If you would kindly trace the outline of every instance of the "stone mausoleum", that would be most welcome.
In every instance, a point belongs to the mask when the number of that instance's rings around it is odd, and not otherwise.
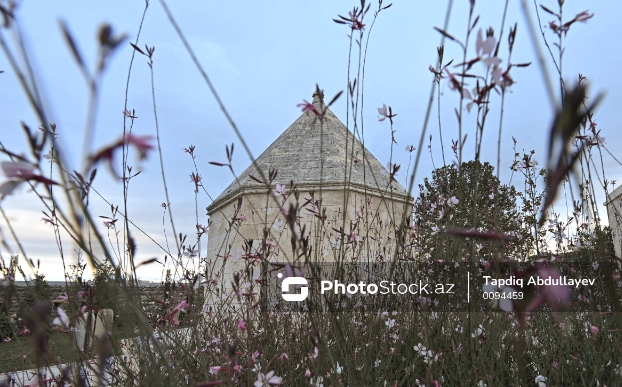
[[[411,220],[412,198],[405,190],[324,103],[322,92],[313,94],[313,108],[308,109],[286,130],[240,175],[219,195],[207,209],[210,220],[207,258],[215,273],[220,269],[224,285],[231,283],[230,274],[241,269],[248,260],[240,258],[252,256],[258,249],[270,250],[270,260],[293,262],[300,258],[302,228],[310,246],[313,259],[330,262],[343,257],[365,260],[388,260],[395,246],[395,236],[398,226]],[[293,204],[298,206],[295,216],[288,218]],[[271,171],[277,176],[270,182]],[[295,251],[292,247],[292,238],[296,241]],[[266,246],[261,245],[265,235]]]

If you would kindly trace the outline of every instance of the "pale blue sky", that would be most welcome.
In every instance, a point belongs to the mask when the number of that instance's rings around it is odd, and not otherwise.
[[[338,14],[346,15],[358,1],[252,1],[170,1],[170,7],[256,158],[302,113],[296,104],[309,100],[317,82],[329,97],[346,88],[349,29],[332,21]],[[199,169],[208,192],[215,198],[233,179],[227,169],[208,165],[208,161],[225,161],[225,144],[236,143],[233,167],[239,174],[251,163],[168,21],[159,2],[152,0],[144,23],[139,45],[155,46],[154,66],[157,104],[166,172],[178,231],[192,235],[195,231],[193,185],[188,181],[194,166],[183,148],[195,144]],[[418,143],[432,78],[427,66],[435,63],[440,36],[432,27],[443,25],[447,1],[421,2],[399,1],[380,15],[372,31],[366,67],[364,124],[366,146],[384,165],[389,159],[391,136],[388,122],[378,122],[377,106],[391,105],[395,113],[396,147],[393,160],[404,165],[398,179],[404,186],[409,155],[403,147]],[[109,21],[117,32],[126,32],[134,42],[145,1],[133,0],[99,2],[71,1],[52,2],[25,1],[17,11],[61,141],[74,168],[79,165],[88,91],[62,37],[58,20],[66,20],[91,68],[95,63],[97,26]],[[568,33],[563,71],[566,80],[574,84],[580,72],[590,80],[591,92],[606,91],[606,98],[594,116],[610,150],[617,153],[622,140],[619,125],[618,105],[622,98],[622,83],[617,68],[622,55],[612,33],[619,27],[620,4],[608,1],[567,2],[565,13],[570,18],[587,8],[596,15],[587,24],[577,23]],[[503,133],[502,180],[507,181],[512,157],[512,135],[518,140],[518,148],[535,149],[537,158],[544,163],[548,128],[553,116],[518,1],[510,1],[500,58],[507,59],[506,39],[509,26],[519,22],[513,62],[535,62],[531,67],[511,70],[516,83],[507,95]],[[40,221],[42,207],[24,190],[3,202],[31,259],[41,259],[44,273],[51,279],[63,279],[51,229]],[[113,58],[103,79],[94,144],[99,147],[121,136],[126,77],[132,49],[126,42]],[[129,161],[144,172],[134,180],[130,190],[130,218],[163,244],[161,203],[165,201],[156,152],[140,165],[133,157]],[[38,124],[3,54],[0,58],[0,91],[3,95],[0,110],[0,140],[9,150],[26,151],[20,120],[35,128]],[[128,108],[136,110],[135,134],[155,134],[149,70],[144,57],[136,57],[130,84]],[[442,81],[442,115],[446,156],[451,159],[450,140],[458,138],[454,111],[459,97]],[[483,143],[483,159],[496,163],[499,99],[494,97]],[[493,27],[498,35],[504,2],[496,0],[477,1],[475,13],[481,15],[479,27]],[[448,31],[463,41],[465,34],[468,0],[455,1]],[[114,182],[102,168],[94,186],[115,204],[121,204],[121,185]],[[138,243],[138,261],[164,254],[134,230]],[[433,136],[433,154],[436,165],[442,165],[435,106],[428,130]],[[465,158],[473,158],[475,113],[465,119],[467,139]],[[622,180],[622,168],[605,153],[604,162],[608,180]],[[424,147],[416,182],[429,175],[432,168],[428,149]],[[462,56],[456,44],[446,41],[445,59],[460,62]],[[332,110],[345,123],[346,119],[346,100],[342,97]],[[93,197],[94,215],[110,215],[106,205]],[[199,200],[200,223],[206,223],[205,208],[211,201],[202,195]],[[143,270],[141,278],[160,279],[160,270]],[[373,11],[378,4],[374,2],[366,20],[368,33]],[[468,57],[476,57],[473,39]],[[553,19],[541,12],[543,25]],[[479,63],[473,71],[484,73]],[[0,248],[5,259],[11,254]]]

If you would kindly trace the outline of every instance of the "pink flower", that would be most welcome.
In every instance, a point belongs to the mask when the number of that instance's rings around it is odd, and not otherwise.
[[[505,71],[505,72],[498,67],[494,67],[496,68],[492,71],[492,76],[495,83],[499,85],[503,88],[508,87],[514,84],[514,79],[510,76],[509,71]]]
[[[149,144],[153,137],[152,135],[138,136],[131,134],[127,134],[120,139],[110,145],[103,148],[91,157],[91,164],[93,165],[103,160],[107,162],[109,167],[114,174],[117,175],[113,166],[113,157],[116,150],[126,145],[131,145],[135,147],[139,154],[140,160],[144,160],[147,156],[149,150],[153,149],[153,145]]]
[[[139,153],[140,160],[144,160],[147,156],[147,152],[155,147],[149,143],[152,139],[154,137],[150,135],[138,136],[131,134],[126,134],[122,140],[125,145],[133,145]]]
[[[177,312],[181,311],[185,312],[189,304],[188,304],[187,300],[183,299],[174,309],[173,312],[177,313]]]
[[[501,59],[492,55],[496,45],[496,38],[493,36],[488,36],[484,41],[483,36],[482,29],[479,29],[477,37],[476,46],[476,51],[480,59],[485,63],[487,67],[493,66],[494,67],[500,65]]]
[[[297,107],[301,107],[303,112],[305,113],[310,111],[311,112],[317,116],[319,117],[321,115],[316,106],[309,102],[305,100],[303,100],[303,103],[297,105]]]
[[[35,170],[35,166],[29,163],[24,161],[20,161],[10,162],[5,161],[5,162],[0,163],[2,169],[5,176],[9,178],[20,178],[26,176],[32,175]]]
[[[590,19],[594,16],[594,13],[590,14],[588,10],[587,10],[580,13],[575,16],[575,21],[584,22],[585,22]]]
[[[247,328],[246,322],[243,320],[239,320],[237,326],[238,331],[245,331]]]
[[[220,366],[211,366],[209,372],[213,375],[217,375],[219,371],[220,371],[222,367]]]
[[[527,308],[527,312],[535,310],[545,301],[549,304],[553,311],[561,311],[565,306],[569,305],[571,297],[570,289],[566,286],[562,285],[542,285],[540,294],[535,297]],[[545,280],[550,278],[552,282],[557,282],[562,279],[560,273],[556,270],[546,266],[544,266],[539,268],[536,275]]]
[[[286,353],[282,353],[279,357],[279,360],[286,360],[288,359],[288,355]]]
[[[600,331],[600,329],[598,327],[594,326],[590,326],[590,330],[592,337],[592,338],[596,338],[596,337]]]
[[[392,113],[392,109],[389,105],[388,110],[386,104],[382,104],[384,105],[378,109],[379,115],[380,113],[379,121],[383,121],[387,118],[389,118],[390,122],[393,123],[392,118],[396,116],[398,114],[394,114]]]
[[[10,179],[0,185],[0,199],[7,195],[10,195],[23,181],[40,182],[47,185],[58,185],[58,183],[35,173],[35,166],[25,161],[6,161],[0,163],[0,166],[5,176]]]
[[[445,70],[447,72],[449,79],[449,85],[450,89],[454,91],[457,90],[461,91],[462,90],[462,86],[460,82],[456,79],[455,74],[451,73],[446,67]]]
[[[496,40],[494,36],[488,36],[484,41],[482,29],[480,28],[477,35],[476,46],[476,53],[480,56],[486,55],[490,56],[495,48]]]
[[[311,372],[308,368],[305,372],[305,376],[308,380],[311,376]]]
[[[354,30],[363,30],[365,25],[366,24],[363,24],[361,20],[358,20],[357,11],[356,7],[354,10],[349,12],[350,19],[351,23],[351,28]]]
[[[199,189],[199,186],[202,186],[201,182],[202,178],[198,173],[192,172],[190,175],[191,181],[189,182],[193,182],[195,185],[195,193],[198,193]]]
[[[286,186],[282,184],[276,184],[276,188],[273,192],[274,197],[275,196],[280,196],[278,195],[285,196],[286,194]]]

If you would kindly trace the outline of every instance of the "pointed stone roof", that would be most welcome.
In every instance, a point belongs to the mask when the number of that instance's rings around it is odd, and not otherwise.
[[[346,189],[345,178],[347,172],[350,176],[348,186],[350,190],[362,191],[367,190],[378,195],[391,196],[400,201],[412,201],[403,187],[396,181],[391,182],[387,170],[363,145],[323,102],[323,93],[313,93],[313,106],[320,112],[326,109],[323,121],[311,110],[307,110],[256,159],[256,163],[250,166],[216,198],[208,208],[208,214],[232,201],[242,193],[265,192],[267,187],[250,177],[262,178],[256,167],[261,168],[267,180],[270,169],[277,169],[277,176],[273,184],[288,184],[292,180],[301,189],[310,190],[319,190],[320,182],[324,190]],[[322,166],[322,152],[324,161]]]

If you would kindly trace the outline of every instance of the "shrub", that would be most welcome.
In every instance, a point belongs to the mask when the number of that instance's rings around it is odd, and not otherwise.
[[[431,179],[426,178],[420,188],[420,194],[414,205],[415,225],[421,250],[428,258],[446,259],[471,253],[473,248],[478,257],[492,258],[493,254],[503,251],[506,257],[524,257],[525,252],[522,243],[507,243],[502,250],[497,241],[476,240],[474,244],[468,241],[445,234],[444,231],[451,229],[461,229],[508,234],[522,242],[529,236],[523,226],[523,219],[516,206],[517,192],[513,186],[502,184],[494,174],[494,167],[487,162],[469,161],[461,164],[459,169],[455,164],[433,170]]]

